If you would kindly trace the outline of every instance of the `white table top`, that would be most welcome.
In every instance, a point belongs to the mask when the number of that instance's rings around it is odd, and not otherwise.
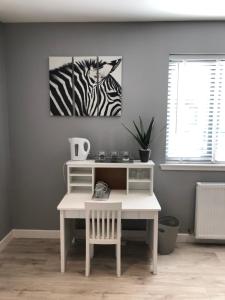
[[[111,168],[119,168],[117,167],[124,168],[147,168],[152,167],[155,165],[153,161],[149,161],[144,163],[139,160],[135,160],[131,163],[114,163],[108,162],[102,163],[96,162],[93,160],[75,161],[74,161],[71,160],[66,162],[66,165],[77,167],[87,167],[102,168],[106,167]]]
[[[127,194],[125,190],[112,190],[110,194],[109,199],[103,200],[98,201],[108,201],[106,200],[115,201],[122,201],[122,210],[125,211],[160,211],[161,208],[157,199],[155,195],[149,195],[145,193],[141,192],[134,192]],[[66,194],[62,200],[59,204],[57,208],[59,210],[84,210],[84,205],[85,201],[89,201],[92,200],[92,194],[88,193],[75,193],[73,194]]]

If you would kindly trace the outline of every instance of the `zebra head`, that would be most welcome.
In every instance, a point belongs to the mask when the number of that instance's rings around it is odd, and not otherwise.
[[[78,83],[82,80],[76,80],[75,85],[75,115],[82,116],[82,115],[91,116],[119,116],[121,113],[121,86],[113,76],[112,74],[115,70],[121,63],[121,59],[119,59],[108,61],[94,59],[84,60],[74,63],[74,74],[75,78],[83,77],[82,83],[82,87],[79,88],[80,92],[78,92]],[[83,72],[83,76],[77,74],[80,72]]]
[[[98,68],[99,66],[98,75],[98,114],[101,116],[120,116],[121,114],[121,87],[120,82],[118,82],[112,74],[115,70],[120,64],[121,63],[121,59],[117,59],[109,62],[99,61],[99,63]]]
[[[119,65],[121,61],[121,59],[116,59],[118,60],[113,60],[110,62],[101,61],[101,59],[97,64],[94,62],[92,63],[89,68],[88,74],[93,82],[97,82],[97,79],[99,83],[106,79],[108,75],[114,71]]]

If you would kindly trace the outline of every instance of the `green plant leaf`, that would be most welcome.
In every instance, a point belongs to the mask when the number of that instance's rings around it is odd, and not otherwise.
[[[129,128],[122,123],[123,127],[132,135],[142,148],[145,148],[145,146],[139,138],[139,137],[134,134]]]
[[[150,145],[150,141],[153,127],[154,123],[154,118],[153,116],[151,120],[146,134],[144,143],[149,146]]]
[[[133,123],[135,127],[140,139],[144,142],[144,138],[139,129],[134,120]]]
[[[143,127],[143,122],[141,118],[141,116],[139,116],[140,124],[141,134],[142,132],[143,137],[145,137],[144,126]]]

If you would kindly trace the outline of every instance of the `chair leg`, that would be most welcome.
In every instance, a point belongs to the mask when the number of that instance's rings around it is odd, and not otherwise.
[[[116,262],[117,276],[120,277],[121,273],[121,243],[117,243],[119,244],[116,244]]]
[[[89,276],[90,272],[90,245],[87,241],[86,243],[86,263],[85,272],[85,276]]]
[[[94,244],[90,244],[90,255],[92,259],[94,256]]]

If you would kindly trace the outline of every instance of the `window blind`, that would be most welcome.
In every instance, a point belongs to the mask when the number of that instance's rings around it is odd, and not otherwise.
[[[225,162],[225,56],[214,55],[204,56],[196,56],[192,55],[188,56],[179,56],[171,55],[169,61],[168,89],[167,124],[166,155],[166,160],[191,161]]]

